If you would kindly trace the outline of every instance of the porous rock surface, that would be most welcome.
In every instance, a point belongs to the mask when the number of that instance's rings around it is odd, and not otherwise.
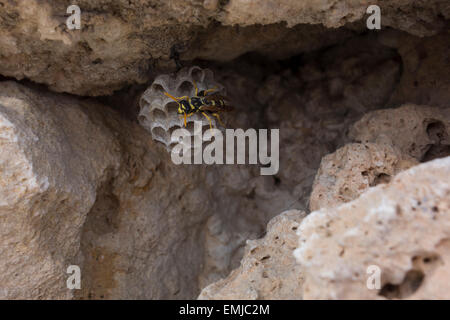
[[[227,278],[214,283],[202,290],[199,299],[241,299],[245,300],[262,299],[284,299],[301,298],[301,284],[303,280],[300,265],[296,264],[291,251],[297,246],[296,230],[306,213],[296,210],[291,210],[282,213],[271,220],[267,226],[267,232],[264,238],[256,240],[248,240],[245,248],[245,252],[240,267],[232,272]]]
[[[356,37],[339,46],[333,47],[323,52],[304,56],[299,66],[270,75],[257,90],[257,100],[265,110],[264,117],[267,127],[280,127],[280,166],[280,171],[277,175],[281,186],[284,186],[299,200],[288,209],[294,208],[307,210],[313,182],[322,157],[335,151],[337,147],[349,141],[346,133],[350,125],[364,114],[378,108],[389,100],[400,74],[400,67],[395,52],[390,49],[380,45],[375,36],[370,35],[366,37]],[[250,104],[246,101],[246,107]]]
[[[46,85],[53,90],[93,96],[106,95],[131,84],[147,82],[154,72],[174,65],[168,60],[177,51],[181,59],[190,60],[198,58],[213,60],[230,60],[248,51],[258,51],[274,58],[286,57],[333,44],[365,30],[366,8],[375,3],[381,7],[383,27],[392,27],[420,36],[429,36],[445,29],[445,19],[450,18],[450,8],[447,0],[420,1],[404,0],[365,1],[361,2],[329,0],[325,1],[245,1],[241,0],[221,1],[217,0],[135,1],[101,1],[81,0],[73,2],[62,0],[45,0],[15,1],[1,0],[0,7],[0,74],[18,79],[26,78]],[[81,10],[81,30],[69,30],[66,25],[68,5],[77,4]],[[255,33],[264,35],[255,39]]]
[[[2,298],[58,299],[159,298],[173,299],[195,297],[202,287],[223,277],[239,263],[244,242],[250,238],[257,238],[275,212],[280,212],[286,203],[294,201],[289,194],[275,190],[273,178],[260,176],[258,167],[236,166],[175,166],[163,146],[159,146],[142,127],[121,118],[119,114],[94,101],[45,92],[7,81],[0,83],[1,145],[1,205],[0,212],[3,222],[0,231],[0,292]],[[66,286],[68,265],[80,265],[82,280],[81,290],[71,291]]]
[[[248,244],[248,252],[238,269],[232,272],[229,277],[205,288],[198,298],[219,299],[255,299],[261,297],[268,299],[286,298],[295,299],[449,299],[449,274],[447,266],[450,260],[450,214],[450,156],[416,166],[400,173],[388,184],[382,184],[370,189],[355,200],[335,207],[312,212],[295,225],[298,238],[297,249],[289,250],[278,241],[292,241],[292,221],[283,214],[274,218],[271,222],[266,237]],[[270,264],[270,269],[265,269],[265,265],[259,266],[255,262],[261,262],[262,257],[276,257],[282,263]],[[381,277],[379,287],[374,287],[371,277],[373,266],[379,268]],[[289,279],[289,293],[285,292],[282,284]],[[260,248],[260,252],[251,252],[251,248]],[[297,261],[292,261],[292,254]],[[274,230],[282,230],[281,234]],[[271,263],[269,258],[265,263]]]
[[[242,0],[231,0],[224,8],[226,15],[221,19],[227,24],[233,24],[250,25],[258,23],[265,24],[275,23],[281,21],[286,22],[289,27],[301,23],[315,24],[320,23],[329,28],[335,28],[343,25],[348,22],[353,22],[363,18],[369,5],[378,5],[382,13],[383,25],[393,27],[420,35],[430,35],[433,30],[426,22],[432,24],[435,28],[443,24],[444,17],[448,18],[450,14],[448,3],[443,1],[414,3],[414,7],[410,1],[357,1],[359,2],[330,0],[318,2],[312,1],[272,0],[267,1],[263,0],[250,1]],[[442,16],[437,16],[435,12],[441,12]]]
[[[420,161],[426,161],[450,154],[450,109],[444,109],[433,107],[407,104],[398,108],[373,111],[365,115],[350,128],[349,136],[355,141],[362,142],[349,144],[326,156],[322,160],[313,185],[313,190],[310,197],[310,207],[311,211],[317,210],[324,207],[331,207],[355,199],[370,187],[382,183],[386,183],[399,172],[415,165]]]
[[[200,296],[205,299],[224,298],[367,298],[446,297],[448,276],[441,263],[448,263],[448,159],[432,160],[449,156],[449,122],[448,23],[450,8],[447,0],[419,1],[289,1],[197,0],[183,1],[41,0],[19,1],[0,0],[0,299],[62,299],[186,299]],[[227,128],[280,128],[280,171],[274,176],[259,176],[259,166],[238,165],[224,166],[175,166],[168,153],[139,125],[137,101],[158,75],[176,72],[180,64],[185,67],[196,65],[213,70],[216,81],[224,86],[236,112],[225,115]],[[382,288],[367,293],[362,287],[368,261],[382,269]],[[367,31],[365,10],[370,3],[380,5],[382,30]],[[81,30],[66,29],[67,7],[75,2],[81,9]],[[68,265],[81,266],[82,290],[69,290],[66,286]],[[300,246],[293,229],[304,226]],[[52,93],[48,90],[71,93],[82,97]],[[315,212],[303,217],[309,206]],[[297,261],[292,253],[298,245]],[[267,235],[261,239],[271,218]],[[316,255],[309,261],[310,249]],[[20,80],[21,84],[2,80]]]
[[[388,185],[380,185],[369,190],[356,200],[333,208],[316,211],[307,216],[298,228],[299,243],[294,255],[304,271],[303,299],[379,299],[383,298],[412,299],[449,299],[450,272],[447,266],[450,260],[450,180],[450,156],[416,166],[400,173]],[[369,275],[368,268],[371,264],[377,266],[381,271],[381,287],[371,289],[367,285]]]
[[[405,243],[416,242],[420,237],[410,237],[411,230],[395,232],[390,229],[390,212],[400,210],[401,214],[394,216],[402,221],[392,223],[408,225],[418,206],[398,208],[399,199],[416,203],[428,199],[427,208],[420,208],[427,219],[427,212],[440,212],[440,217],[445,220],[449,212],[448,196],[450,191],[448,181],[450,166],[450,157],[416,168],[420,161],[428,161],[434,158],[449,155],[447,144],[449,109],[407,104],[397,108],[373,111],[368,113],[350,127],[350,138],[356,142],[350,143],[323,158],[314,183],[310,199],[311,213],[307,219],[317,218],[321,222],[304,228],[311,242],[347,243],[350,248],[361,242],[368,246],[387,236],[387,243],[364,248],[360,246],[355,249],[355,255],[368,252],[357,260],[365,263],[366,256],[372,253],[384,260],[399,257],[404,260],[403,253],[396,251],[397,246],[389,243],[390,239],[396,243],[396,236]],[[441,266],[438,276],[434,275],[434,269],[445,264],[445,258],[428,248],[416,249],[420,254],[410,256],[410,269],[405,268],[394,276],[390,274],[392,266],[376,265],[385,272],[381,287],[371,293],[363,292],[367,287],[360,288],[352,294],[351,281],[356,277],[365,285],[368,275],[365,269],[352,275],[350,271],[341,271],[346,278],[335,284],[335,279],[329,279],[329,275],[339,274],[341,269],[346,270],[346,263],[353,269],[352,256],[336,265],[333,261],[340,258],[332,256],[329,260],[321,261],[324,270],[317,271],[316,256],[305,258],[304,252],[323,252],[319,259],[328,259],[331,253],[320,247],[310,248],[301,242],[297,254],[298,259],[308,259],[308,271],[323,282],[313,288],[320,293],[311,294],[310,287],[304,285],[306,281],[303,264],[290,260],[293,251],[280,244],[273,230],[283,230],[281,239],[292,239],[291,223],[281,214],[269,223],[267,234],[262,240],[249,242],[240,267],[232,272],[229,276],[203,289],[198,299],[286,299],[405,298],[414,294],[418,297],[446,298],[445,287],[433,289],[439,281],[437,277],[449,278]],[[373,239],[364,239],[370,232],[357,231],[367,223],[377,229],[386,226],[385,230],[373,235]],[[329,229],[334,219],[342,219],[342,229],[335,239],[327,240],[333,234]],[[268,264],[273,260],[268,260],[260,266],[261,256],[270,257],[275,256],[283,263]],[[439,241],[445,242],[445,236],[448,231],[448,222],[443,222]],[[360,215],[373,212],[370,217],[376,220],[379,204],[382,218],[372,222]],[[371,249],[379,246],[391,248],[383,255]],[[423,217],[418,217],[412,228],[421,226]],[[378,194],[371,200],[364,200],[367,193]],[[391,190],[395,200],[384,200],[391,194],[384,189]],[[421,284],[429,289],[414,293]],[[414,166],[398,178],[394,178],[398,173]],[[262,242],[264,251],[250,251],[255,247],[261,247]],[[445,248],[438,244],[438,251],[445,255]],[[290,285],[287,292],[283,281],[287,278]],[[335,286],[335,291],[328,289],[328,281]],[[348,212],[352,212],[353,220],[347,220]],[[410,146],[414,141],[421,152]],[[354,232],[365,240],[353,237]],[[385,203],[390,203],[391,208],[383,207]],[[426,222],[421,232],[426,233]],[[439,179],[434,182],[435,176],[440,174]],[[301,240],[304,233],[298,231]],[[382,185],[376,189],[369,189],[378,185]],[[435,219],[436,214],[432,214],[431,220]],[[368,268],[369,263],[360,268]],[[422,191],[429,194],[417,193]]]
[[[69,99],[61,98],[56,102],[48,96],[42,95],[11,82],[1,82],[0,87],[0,176],[0,215],[2,222],[0,230],[0,297],[4,299],[19,298],[50,299],[72,298],[72,292],[66,288],[66,270],[68,266],[77,262],[82,227],[89,211],[96,200],[96,189],[114,172],[119,168],[120,162],[119,146],[111,131],[104,126],[99,125],[99,116],[89,112],[89,108],[82,109],[83,103],[75,104]],[[95,136],[95,144],[85,142],[92,141]]]
[[[352,126],[349,132],[349,137],[355,141],[362,142],[372,142],[381,136],[385,137],[404,154],[411,156],[420,161],[425,161],[431,158],[448,155],[450,148],[450,108],[440,108],[407,104],[399,108],[393,109],[378,110],[365,115],[357,122]]]
[[[205,197],[198,197],[200,190],[188,187],[193,183],[198,183],[199,173],[163,164],[168,161],[165,151],[158,155],[145,131],[120,119],[118,115],[91,101],[81,102],[69,97],[41,93],[10,82],[2,82],[0,88],[2,150],[1,191],[2,205],[0,211],[2,219],[0,261],[0,281],[2,298],[60,299],[73,297],[84,298],[112,298],[116,297],[153,298],[189,296],[198,290],[191,284],[197,280],[199,264],[190,261],[202,261],[201,230],[194,231],[194,226],[201,227],[208,214]],[[81,291],[66,289],[67,267],[73,264],[81,266],[82,286]],[[187,232],[198,236],[186,241],[189,236]],[[183,269],[179,265],[176,261],[183,261]]]
[[[310,197],[310,210],[313,211],[323,208],[332,207],[356,199],[370,187],[374,186],[381,183],[386,183],[399,172],[419,163],[413,158],[406,155],[402,155],[400,151],[394,147],[388,142],[382,143],[348,144],[329,155],[325,156],[322,160],[313,185],[313,190]]]

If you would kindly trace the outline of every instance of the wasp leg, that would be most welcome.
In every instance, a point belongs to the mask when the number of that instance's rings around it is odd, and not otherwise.
[[[218,90],[218,88],[216,85],[214,88],[210,89],[204,90],[204,95],[206,96],[207,94]]]
[[[225,127],[223,123],[220,118],[219,114],[217,113],[215,113],[211,114],[217,118],[219,122],[222,127]]]
[[[193,115],[193,113],[187,114],[185,112],[183,117],[184,119],[184,124],[185,128],[187,126],[187,122],[186,119],[191,116]]]
[[[172,99],[177,102],[179,101],[177,100],[188,100],[189,98],[188,96],[176,97],[173,96],[166,92],[164,92],[164,94]]]
[[[195,96],[198,96],[198,88],[196,84],[195,80],[193,80],[193,84],[195,88]]]
[[[208,117],[208,115],[206,113],[202,112],[202,113],[207,119],[209,121],[210,129],[212,129],[212,126],[210,117]]]

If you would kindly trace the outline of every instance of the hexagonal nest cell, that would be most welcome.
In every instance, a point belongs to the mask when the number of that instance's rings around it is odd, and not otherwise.
[[[191,97],[195,95],[195,91],[194,80],[199,91],[213,88],[217,88],[217,92],[223,95],[225,94],[225,88],[214,80],[214,76],[212,71],[208,69],[203,69],[197,66],[188,68],[184,68],[175,74],[164,74],[157,76],[149,88],[144,92],[139,101],[140,107],[140,112],[138,118],[139,123],[151,134],[153,139],[164,144],[169,152],[178,141],[172,141],[171,134],[174,130],[184,127],[183,117],[177,113],[178,106],[176,102],[164,94],[165,91],[176,97],[187,96]],[[202,128],[209,128],[209,122],[200,114],[195,114],[187,118],[187,129],[192,137],[194,134],[194,121],[202,121]],[[211,116],[211,121],[214,127],[218,126],[218,121]]]

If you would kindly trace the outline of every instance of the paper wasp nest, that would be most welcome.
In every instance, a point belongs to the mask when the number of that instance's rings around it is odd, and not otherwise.
[[[180,141],[174,141],[171,136],[176,129],[184,127],[184,123],[183,116],[177,113],[178,105],[175,101],[165,95],[164,92],[167,92],[173,96],[177,97],[188,96],[190,97],[195,96],[194,80],[199,91],[209,89],[216,87],[219,93],[224,94],[224,87],[216,82],[214,80],[213,72],[208,69],[202,69],[197,66],[188,68],[183,68],[175,75],[171,75],[165,74],[157,76],[151,86],[142,95],[140,101],[140,111],[138,119],[139,123],[147,130],[151,133],[153,139],[163,143],[169,151]],[[197,113],[187,118],[187,129],[192,137],[194,134],[194,121],[202,121],[202,131],[209,127],[209,123],[202,114]],[[217,127],[218,123],[214,117],[210,117],[213,126]]]

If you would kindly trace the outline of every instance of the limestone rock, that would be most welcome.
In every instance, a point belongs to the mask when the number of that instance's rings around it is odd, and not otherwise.
[[[170,1],[80,0],[82,30],[68,30],[65,24],[67,1],[34,0],[10,1],[0,0],[0,218],[0,298],[59,299],[187,299],[197,297],[203,287],[202,298],[231,297],[293,299],[323,295],[315,286],[317,275],[308,265],[296,264],[292,252],[298,241],[292,227],[300,224],[304,214],[293,210],[272,220],[267,236],[260,241],[267,224],[278,213],[294,208],[306,211],[309,199],[312,209],[325,208],[310,215],[317,216],[329,212],[340,212],[370,197],[358,212],[379,210],[377,199],[398,196],[403,216],[388,226],[403,236],[402,248],[426,248],[406,257],[412,266],[400,286],[392,276],[398,253],[396,245],[383,256],[383,241],[396,241],[389,229],[372,222],[369,237],[355,239],[355,248],[366,240],[375,243],[375,250],[368,244],[360,255],[379,254],[383,264],[394,263],[382,271],[389,276],[379,293],[385,297],[404,296],[408,285],[421,282],[424,297],[443,296],[433,291],[433,277],[448,279],[439,263],[446,260],[447,243],[443,240],[432,251],[421,242],[429,239],[422,229],[431,225],[401,201],[427,191],[416,211],[440,197],[441,179],[448,176],[446,167],[427,172],[440,161],[427,163],[412,173],[407,187],[401,171],[415,164],[450,155],[448,100],[448,33],[449,1],[376,0],[382,11],[382,31],[365,32],[366,2],[344,1],[263,1],[174,0]],[[226,115],[227,128],[280,128],[280,170],[276,176],[260,176],[257,165],[174,165],[165,149],[156,142],[140,124],[138,101],[145,89],[160,75],[173,72],[181,66],[199,65],[214,72],[215,81],[223,85],[236,111]],[[73,263],[82,267],[82,290],[70,292],[66,287],[66,268]],[[313,248],[321,238],[322,227],[313,228],[308,241]],[[341,229],[365,225],[357,215]],[[190,83],[173,87],[178,92],[193,92]],[[330,269],[334,268],[333,253],[322,257]],[[351,286],[353,280],[343,279],[333,285]],[[41,83],[50,89],[84,96],[51,93]],[[24,80],[21,85],[2,81],[6,79]],[[303,286],[305,269],[310,276],[307,287]],[[445,232],[431,224],[432,232]],[[398,109],[383,109],[410,103]],[[158,107],[170,107],[162,100]],[[441,218],[432,208],[431,215]],[[317,179],[310,199],[315,175]]]
[[[211,214],[209,210],[211,198],[205,187],[193,188],[193,185],[201,185],[204,172],[195,167],[175,166],[171,161],[165,149],[153,142],[151,136],[137,124],[126,123],[105,117],[105,122],[116,132],[122,132],[116,136],[122,148],[122,161],[120,170],[116,176],[98,190],[96,201],[92,207],[83,226],[81,245],[81,252],[84,258],[82,267],[85,271],[84,286],[75,297],[79,299],[118,299],[124,297],[135,299],[184,299],[194,296],[199,290],[196,283],[202,268],[204,237],[204,224]]]
[[[450,156],[416,166],[400,173],[388,184],[380,185],[370,189],[356,200],[334,208],[324,209],[312,213],[303,220],[298,229],[299,241],[295,256],[302,269],[304,277],[303,288],[303,299],[380,299],[384,298],[405,299],[448,299],[450,290],[450,274],[447,266],[450,261],[449,239],[450,233],[450,181]],[[368,281],[373,284],[368,269],[372,265],[378,267],[381,272],[380,288],[370,289],[367,285]]]
[[[0,82],[1,145],[0,214],[4,222],[0,227],[0,292],[2,298],[57,299],[111,299],[115,298],[156,299],[185,299],[197,296],[201,288],[227,274],[239,264],[245,240],[257,238],[273,215],[294,199],[286,191],[277,189],[272,177],[259,175],[259,168],[254,166],[178,166],[172,163],[169,154],[139,125],[126,120],[106,106],[89,99],[82,99],[33,89],[11,82]],[[73,264],[81,267],[81,290],[71,291],[66,288],[67,267]]]
[[[379,110],[367,114],[350,128],[350,136],[354,140],[364,142],[349,144],[323,158],[315,179],[310,199],[310,207],[312,211],[327,207],[332,207],[355,199],[369,188],[380,183],[386,183],[397,173],[418,163],[418,160],[426,161],[436,157],[442,157],[450,154],[450,142],[449,138],[450,118],[449,110],[408,104],[396,109]]]
[[[219,281],[203,289],[198,299],[244,299],[248,300],[259,299],[298,299],[302,298],[301,284],[303,280],[300,265],[296,264],[292,251],[297,244],[296,231],[305,213],[295,210],[291,210],[282,213],[271,220],[267,227],[267,233],[264,238],[257,240],[248,240],[240,267],[232,272],[227,278]]]
[[[95,201],[97,188],[104,182],[119,168],[120,161],[119,146],[114,136],[107,127],[101,124],[99,115],[89,110],[99,106],[83,102],[74,103],[70,98],[60,97],[57,102],[48,95],[29,90],[13,82],[0,82],[0,217],[2,221],[0,229],[0,299],[65,299],[73,297],[73,291],[66,288],[67,266],[80,263],[79,256],[81,230],[87,215]]]
[[[368,190],[355,200],[336,207],[314,211],[304,218],[302,213],[295,211],[286,212],[272,219],[264,238],[248,242],[242,265],[226,278],[204,288],[198,299],[391,299],[448,299],[450,274],[446,266],[450,261],[449,239],[450,229],[450,184],[448,178],[450,174],[450,156],[415,166],[396,175],[389,183],[376,186]],[[381,271],[379,286],[372,278],[374,268]],[[293,240],[298,240],[296,250],[291,245]],[[292,238],[295,228],[299,239]],[[293,252],[298,264],[292,261]]]
[[[150,135],[137,124],[126,123],[105,117],[106,123],[118,133],[117,137],[122,148],[122,164],[118,174],[108,184],[104,184],[97,193],[97,198],[84,224],[81,242],[81,252],[84,256],[85,286],[75,297],[86,299],[117,299],[125,297],[136,299],[188,299],[197,296],[201,288],[227,274],[237,266],[242,256],[242,247],[247,239],[253,239],[264,230],[264,226],[273,215],[281,210],[286,202],[292,201],[288,194],[275,189],[272,177],[259,177],[258,168],[235,166],[174,165],[164,147],[152,141]]]
[[[256,1],[233,0],[228,2],[214,0],[172,1],[118,1],[106,0],[98,1],[84,0],[76,1],[81,10],[81,30],[70,30],[66,25],[68,3],[64,1],[40,0],[16,1],[2,1],[0,12],[0,74],[18,79],[30,79],[35,82],[44,84],[53,90],[93,96],[107,95],[131,84],[143,84],[164,69],[174,69],[175,65],[169,59],[179,54],[184,61],[199,58],[211,60],[229,60],[247,52],[255,51],[277,58],[285,57],[337,43],[347,38],[354,32],[360,33],[365,30],[366,7],[370,4],[377,4],[381,7],[383,28],[390,27],[420,36],[433,35],[445,28],[445,20],[450,18],[450,9],[446,0],[421,1],[404,0],[400,2],[392,0],[363,2],[328,0],[323,2],[286,0]],[[331,30],[340,26],[341,30]]]
[[[379,143],[349,144],[322,158],[321,164],[316,176],[310,198],[310,210],[313,211],[323,208],[333,207],[346,202],[356,199],[370,187],[383,183],[388,183],[397,173],[415,165],[418,163],[415,159],[406,155],[402,155],[396,148],[391,146],[389,142],[385,143],[380,142]]]
[[[328,0],[319,2],[313,1],[278,0],[258,0],[254,1],[238,0],[231,0],[224,8],[225,13],[220,20],[227,24],[251,25],[259,23],[266,24],[281,22],[286,22],[289,27],[301,23],[315,24],[320,23],[329,28],[335,28],[343,25],[348,22],[353,22],[364,18],[368,5],[378,5],[381,10],[383,26],[388,26],[423,36],[428,35],[434,31],[430,24],[436,28],[443,27],[444,23],[442,17],[438,16],[437,11],[448,19],[450,15],[450,9],[447,2],[443,1],[425,2],[415,3],[414,7],[409,1],[361,1],[357,2],[347,1]]]
[[[399,83],[389,100],[388,105],[393,106],[397,106],[407,102],[419,105],[425,105],[448,108],[450,99],[450,74],[444,66],[448,64],[448,44],[450,40],[450,31],[435,36],[423,38],[417,38],[404,33],[389,30],[380,34],[379,40],[382,44],[396,49],[401,57],[403,68]]]
[[[357,122],[353,126],[350,130],[349,135],[354,141],[361,142],[374,142],[379,137],[383,135],[389,139],[395,147],[399,149],[403,154],[409,155],[420,161],[425,161],[438,157],[442,157],[450,154],[450,108],[444,109],[433,107],[406,104],[399,108],[393,109],[378,110],[365,115]]]
[[[359,32],[359,28],[352,29],[344,27],[333,29],[328,29],[322,25],[300,24],[289,28],[283,23],[277,23],[265,25],[258,24],[246,26],[230,26],[218,24],[212,24],[206,29],[199,30],[197,37],[188,50],[184,50],[179,56],[184,60],[202,59],[222,61],[223,62],[232,60],[246,53],[256,52],[267,58],[274,59],[286,59],[301,52],[309,52],[344,41]]]
[[[280,170],[277,176],[280,186],[285,187],[299,200],[294,203],[288,203],[285,210],[294,208],[307,211],[312,185],[322,158],[348,142],[346,132],[349,126],[366,113],[377,108],[389,99],[400,73],[400,66],[396,60],[395,54],[391,49],[381,46],[373,35],[366,37],[356,37],[339,46],[334,47],[324,52],[306,55],[302,59],[302,64],[295,69],[285,70],[270,76],[258,89],[256,96],[258,102],[266,108],[264,116],[268,126],[280,128],[280,166]],[[225,83],[230,93],[232,87]]]
[[[2,224],[0,230],[0,293],[2,298],[56,299],[83,298],[157,298],[192,297],[198,293],[196,282],[201,269],[203,239],[201,222],[209,216],[208,199],[201,190],[190,187],[191,183],[199,184],[200,172],[197,168],[185,169],[171,164],[165,150],[154,147],[151,137],[139,126],[120,119],[117,114],[92,101],[37,91],[11,82],[2,82],[0,86],[1,142],[2,146],[0,190]],[[67,267],[73,264],[81,267],[81,291],[66,289]]]
[[[289,203],[294,203],[295,199],[290,192],[278,186],[272,176],[260,176],[258,167],[237,166],[222,166],[216,170],[205,168],[208,178],[205,192],[210,192],[212,200],[209,206],[209,212],[213,213],[203,228],[205,233],[204,248],[204,257],[202,261],[203,269],[199,277],[199,288],[201,289],[212,283],[226,277],[234,269],[238,267],[244,254],[244,248],[247,240],[260,238],[265,231],[267,223],[279,212],[283,211]]]
[[[68,4],[64,1],[32,0],[15,3],[3,2],[0,11],[0,74],[18,79],[30,79],[35,82],[45,84],[54,91],[74,93],[80,95],[99,96],[108,95],[131,84],[143,84],[161,72],[175,69],[175,63],[170,58],[179,54],[182,60],[192,60],[198,57],[211,60],[230,60],[241,54],[251,51],[267,51],[268,46],[272,48],[270,52],[280,56],[277,43],[292,43],[290,50],[286,50],[284,55],[297,53],[306,48],[317,48],[317,43],[322,43],[321,36],[328,32],[325,28],[313,28],[316,35],[307,44],[288,39],[298,39],[297,30],[290,30],[283,26],[255,26],[242,33],[233,31],[231,27],[219,28],[229,43],[236,50],[223,50],[223,41],[218,41],[215,18],[221,14],[221,6],[212,11],[209,5],[204,6],[201,0],[188,2],[180,0],[174,1],[153,1],[150,6],[147,1],[94,1],[84,0],[76,2],[81,11],[81,30],[69,30],[65,20],[70,16],[66,12]],[[329,45],[348,36],[353,32],[348,30],[325,37],[324,45]],[[261,41],[249,41],[254,38],[255,32],[273,35]],[[287,37],[280,37],[280,29]],[[245,47],[239,47],[241,43],[246,43]]]

